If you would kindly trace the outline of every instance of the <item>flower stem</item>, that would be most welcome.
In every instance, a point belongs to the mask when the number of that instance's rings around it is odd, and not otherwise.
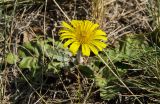
[[[77,58],[76,56],[78,64],[82,64],[84,60],[83,59],[81,51],[81,49],[79,49],[77,54]]]

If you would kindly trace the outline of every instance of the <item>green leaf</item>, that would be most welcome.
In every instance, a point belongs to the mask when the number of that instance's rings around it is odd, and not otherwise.
[[[6,62],[10,64],[14,64],[15,63],[19,60],[18,56],[12,53],[8,53],[6,58]]]
[[[109,78],[107,79],[101,76],[103,75],[100,74],[96,74],[95,77],[96,86],[98,86],[100,91],[100,97],[105,100],[109,100],[116,96],[117,94],[118,91],[119,93],[119,87],[114,87],[116,86],[112,83],[110,83],[111,79]],[[113,85],[108,85],[111,84]]]
[[[106,84],[107,86],[107,80],[104,78],[103,78],[101,74],[96,74],[95,77],[96,85],[101,88],[103,88]]]
[[[61,55],[54,55],[53,58],[56,59],[58,60],[56,61],[64,62],[69,61],[69,58],[65,56],[64,57],[61,53]]]
[[[26,54],[24,49],[20,48],[18,51],[19,58],[20,57],[26,57]]]
[[[88,66],[80,65],[79,66],[79,71],[85,76],[89,78],[93,78],[94,77],[94,73],[93,72]]]
[[[35,55],[38,56],[40,55],[38,48],[36,43],[28,42],[29,43],[24,43],[24,48],[25,46],[26,50]]]
[[[147,50],[148,46],[147,42],[146,42],[144,37],[143,34],[130,34],[127,36],[122,37],[122,39],[118,41],[118,42],[115,48],[109,49],[106,50],[106,52],[109,56],[111,60],[115,63],[116,62],[120,62],[125,60],[126,61],[130,61],[134,60],[139,57],[143,54],[144,50]]]
[[[38,59],[37,58],[33,58],[32,61],[31,65],[32,69],[36,69],[40,68],[38,64]]]
[[[116,86],[105,86],[107,87],[100,88],[100,97],[105,100],[110,100],[114,98],[118,93],[119,91],[118,92],[119,88]]]
[[[48,69],[53,71],[53,73],[58,73],[60,71],[59,68],[61,65],[61,63],[59,62],[50,62],[48,65]]]
[[[24,57],[20,62],[19,67],[22,68],[36,69],[39,68],[38,63],[38,59],[33,57]]]

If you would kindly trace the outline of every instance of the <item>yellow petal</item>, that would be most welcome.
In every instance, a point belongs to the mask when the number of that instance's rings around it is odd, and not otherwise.
[[[100,30],[96,30],[94,34],[95,35],[102,35],[106,36],[106,33],[104,31]]]
[[[98,36],[100,35],[96,36],[95,35],[94,39],[101,40],[105,40],[106,42],[107,38],[108,37],[102,36]]]
[[[76,35],[72,33],[64,33],[60,35],[60,39],[63,40],[69,38],[75,38]]]
[[[62,24],[62,26],[71,30],[72,31],[75,29],[67,23],[63,21]]]
[[[101,50],[107,46],[104,42],[103,42],[95,40],[91,42],[91,43],[97,47],[100,51],[103,51]]]
[[[75,36],[75,34],[70,32],[65,32],[67,33],[63,33],[59,36],[71,36],[69,35]]]
[[[76,28],[79,23],[79,21],[77,20],[72,20],[71,23],[74,28]]]
[[[90,29],[91,32],[98,28],[99,26],[100,25],[96,24],[91,23],[93,24]]]
[[[78,28],[80,32],[81,30],[81,34],[85,29],[84,28],[84,22],[83,21],[79,23],[79,27]]]
[[[59,33],[59,34],[64,33],[71,33],[71,31],[63,29],[64,30],[60,30]]]
[[[93,24],[91,21],[85,20],[85,24],[84,28],[85,30],[89,30]]]
[[[89,56],[90,54],[90,49],[87,44],[82,44],[82,54],[86,56]]]
[[[71,35],[65,35],[67,36],[62,36],[61,35],[60,40],[68,39],[72,39],[75,38]]]
[[[64,44],[64,48],[68,47],[68,45],[69,45],[75,41],[76,40],[71,39],[67,40]]]
[[[69,49],[73,54],[74,56],[76,54],[80,46],[80,43],[78,42],[73,42],[70,47]]]
[[[92,44],[88,45],[92,52],[96,55],[98,54],[98,50],[92,45],[90,45]]]

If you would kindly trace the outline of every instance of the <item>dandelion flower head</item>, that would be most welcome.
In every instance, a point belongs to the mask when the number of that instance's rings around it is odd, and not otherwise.
[[[96,56],[98,53],[98,51],[101,51],[108,45],[102,41],[107,41],[107,37],[105,32],[100,29],[99,30],[99,25],[92,22],[88,20],[72,20],[69,24],[63,21],[62,23],[63,29],[60,30],[60,39],[63,41],[65,41],[64,46],[64,47],[68,47],[69,45],[69,50],[71,51],[74,56],[79,50],[82,51],[82,55],[86,56],[90,56],[90,52],[92,51]]]

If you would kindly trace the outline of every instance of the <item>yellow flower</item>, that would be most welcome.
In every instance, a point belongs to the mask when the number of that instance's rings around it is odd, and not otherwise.
[[[70,46],[69,49],[73,54],[74,55],[76,54],[78,50],[82,51],[82,54],[85,56],[89,56],[91,50],[96,56],[98,53],[98,51],[103,51],[101,50],[107,46],[102,40],[107,40],[107,37],[105,32],[99,29],[99,25],[92,22],[88,20],[72,20],[69,24],[65,22],[62,22],[62,26],[65,27],[61,30],[60,31],[60,39],[62,40],[66,40],[64,44],[64,47],[66,47]]]

